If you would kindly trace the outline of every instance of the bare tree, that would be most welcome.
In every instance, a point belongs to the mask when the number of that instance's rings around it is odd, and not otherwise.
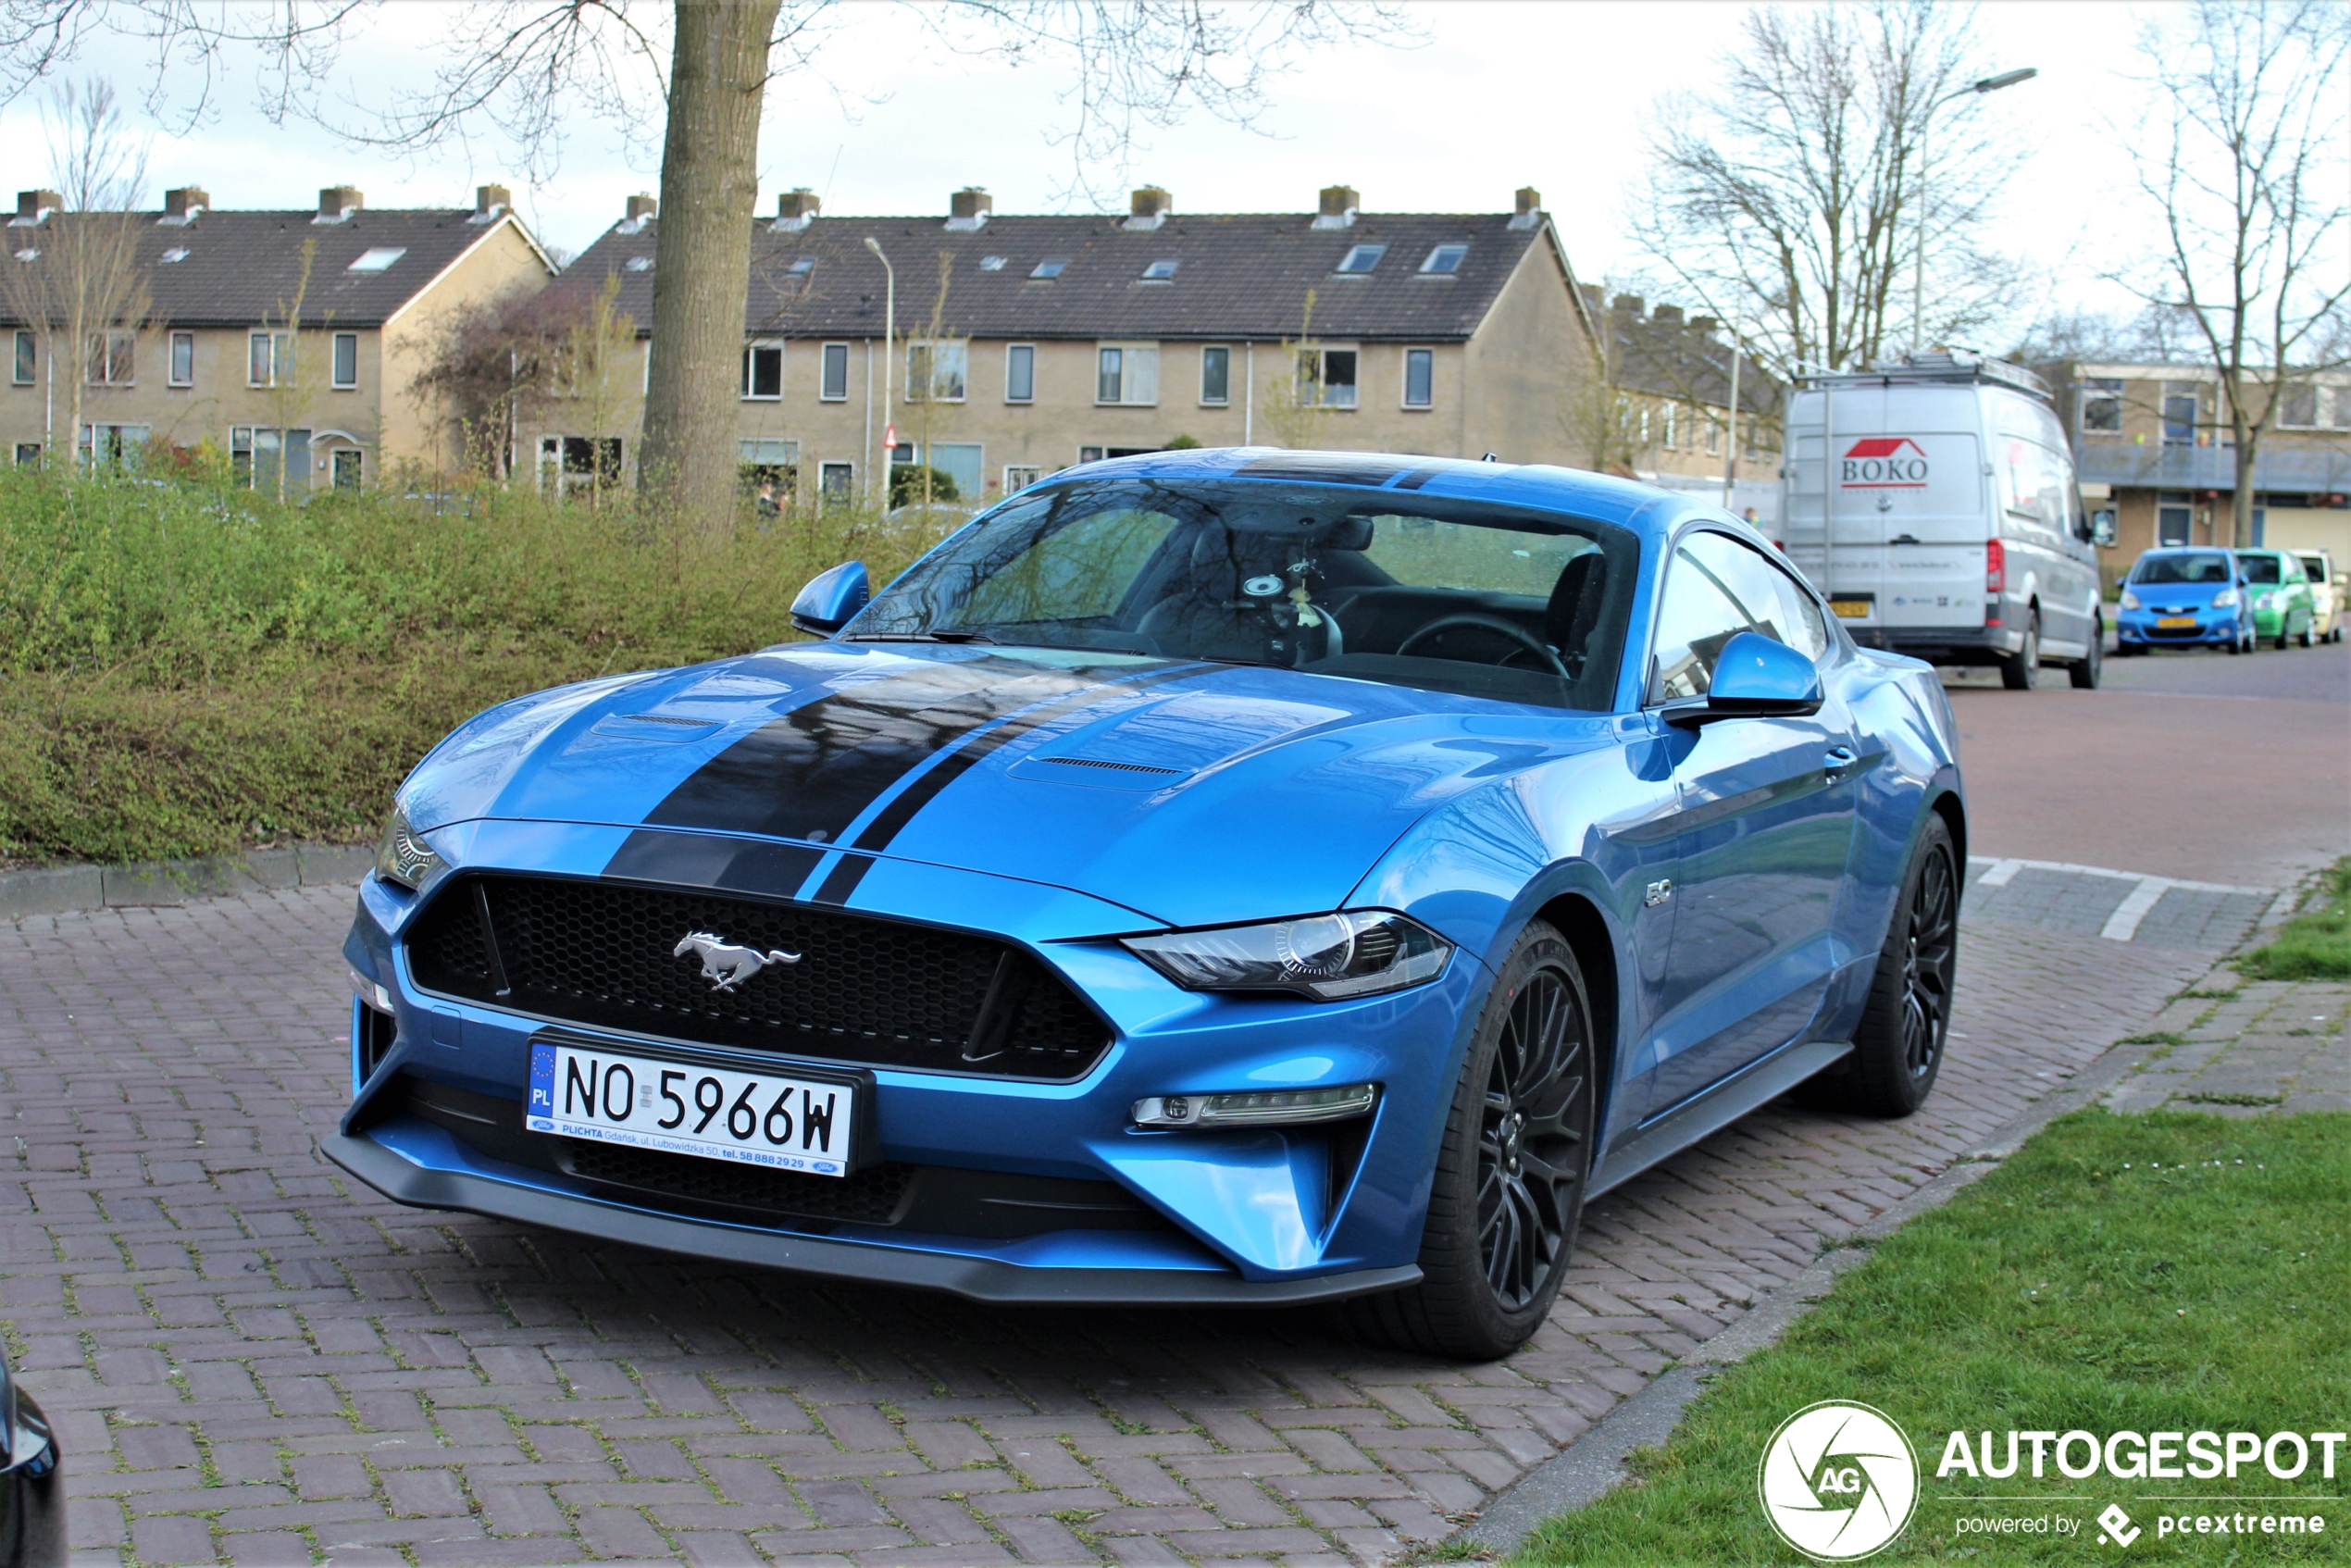
[[[306,117],[355,139],[420,148],[491,128],[517,143],[534,170],[553,168],[573,118],[640,131],[662,125],[662,179],[640,484],[676,514],[715,527],[732,516],[736,479],[734,378],[742,344],[758,131],[769,85],[814,60],[829,28],[849,12],[833,0],[503,0],[438,12],[439,46],[452,61],[431,86],[356,118],[330,75],[352,0],[330,0],[314,13],[290,2],[235,27],[197,0],[0,0],[0,43],[20,41],[6,68],[20,81],[56,68],[94,30],[133,33],[153,43],[160,82],[191,70],[207,93],[234,47],[258,59],[266,103],[280,118]],[[905,5],[902,18],[957,49],[1060,65],[1075,82],[1071,155],[1083,188],[1088,168],[1129,147],[1139,130],[1173,124],[1190,108],[1247,124],[1263,109],[1266,83],[1299,54],[1343,41],[1407,35],[1390,1],[1343,6],[1314,0],[1262,0],[1225,7],[1193,0],[957,0],[947,6]]]
[[[137,210],[146,180],[146,145],[131,133],[110,84],[103,78],[58,86],[44,107],[44,118],[60,210],[7,225],[7,257],[0,259],[0,307],[37,335],[47,389],[44,454],[46,461],[56,456],[56,395],[62,389],[67,402],[67,440],[77,450],[83,431],[90,386],[127,383],[152,303],[138,249],[146,226]],[[93,431],[92,458],[101,456]]]
[[[1724,61],[1722,83],[1711,91],[1669,95],[1657,110],[1647,193],[1632,206],[1631,228],[1658,267],[1709,312],[1728,322],[1783,380],[1802,369],[1864,366],[1911,335],[1911,281],[1921,255],[1921,203],[1925,202],[1922,342],[1980,331],[2007,310],[2012,269],[1974,240],[1991,200],[2021,161],[2006,139],[1985,124],[1971,85],[1986,78],[1975,53],[1972,11],[1921,0],[1876,0],[1870,5],[1755,8],[1743,22],[1744,45]],[[1932,170],[1922,168],[1930,118],[1934,136]]]
[[[2183,18],[2151,22],[2140,40],[2155,96],[2140,135],[2133,138],[2139,194],[2161,216],[2161,257],[2120,278],[2147,303],[2153,321],[2191,339],[2195,355],[2216,373],[2233,449],[2233,541],[2250,542],[2257,459],[2290,390],[2351,362],[2351,337],[2343,319],[2351,292],[2351,203],[2345,200],[2346,103],[2351,103],[2351,13],[2323,0],[2271,5],[2201,0]]]

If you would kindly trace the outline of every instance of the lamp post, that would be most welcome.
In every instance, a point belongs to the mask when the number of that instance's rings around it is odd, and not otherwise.
[[[1927,239],[1928,148],[1932,117],[1943,106],[1969,94],[1984,94],[2024,82],[2037,76],[2037,68],[2023,68],[1980,80],[1931,103],[1922,119],[1920,152],[1920,209],[1914,261],[1912,340],[1909,351],[1914,357],[1921,350],[1922,329],[1923,260]]]
[[[894,268],[874,237],[866,236],[864,244],[884,266],[886,275],[885,344],[882,386],[885,450],[880,470],[880,511],[889,511],[889,483],[890,466],[894,459],[894,421],[891,417],[892,364],[894,355]],[[869,479],[874,471],[869,452]]]

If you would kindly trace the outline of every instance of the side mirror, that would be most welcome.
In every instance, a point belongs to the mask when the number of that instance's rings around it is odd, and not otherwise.
[[[815,635],[828,636],[838,631],[869,602],[871,594],[867,571],[863,562],[853,561],[835,566],[818,575],[805,585],[790,607],[790,622],[794,628]]]
[[[1677,723],[1702,724],[1726,718],[1751,716],[1803,716],[1819,711],[1823,702],[1819,672],[1810,658],[1783,643],[1753,632],[1740,632],[1728,641],[1716,661],[1705,706],[1676,716]]]

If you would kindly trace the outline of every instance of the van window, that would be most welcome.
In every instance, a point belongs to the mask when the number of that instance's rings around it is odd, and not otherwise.
[[[2079,497],[2069,493],[2073,491],[2071,466],[2066,458],[2035,442],[2011,436],[2003,442],[2004,506],[2010,517],[2059,534],[2067,531]]]

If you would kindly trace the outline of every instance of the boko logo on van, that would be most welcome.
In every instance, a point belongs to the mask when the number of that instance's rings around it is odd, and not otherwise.
[[[1908,437],[1874,437],[1857,440],[1843,457],[1840,489],[1904,489],[1927,487],[1929,467],[1925,452]]]

